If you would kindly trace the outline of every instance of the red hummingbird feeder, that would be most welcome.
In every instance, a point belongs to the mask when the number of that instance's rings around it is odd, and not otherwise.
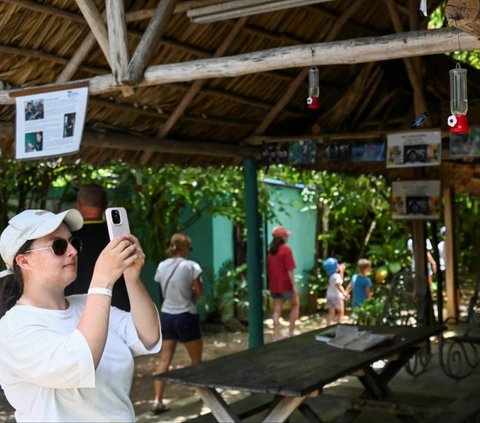
[[[308,77],[308,81],[309,85],[308,89],[307,108],[309,109],[316,110],[320,108],[319,97],[319,70],[315,67],[311,67],[309,71]]]
[[[451,114],[448,118],[447,122],[450,127],[450,133],[468,133],[469,129],[467,115],[468,108],[467,87],[467,69],[462,68],[458,62],[455,68],[449,71],[450,77],[450,102]]]

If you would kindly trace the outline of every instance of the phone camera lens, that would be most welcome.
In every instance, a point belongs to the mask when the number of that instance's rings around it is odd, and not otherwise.
[[[120,214],[118,210],[112,210],[112,220],[114,224],[118,224],[121,223]]]

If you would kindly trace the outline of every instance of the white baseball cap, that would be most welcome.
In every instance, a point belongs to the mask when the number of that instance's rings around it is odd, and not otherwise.
[[[9,223],[0,236],[0,254],[7,268],[5,272],[0,272],[0,278],[12,273],[14,258],[22,246],[29,240],[34,240],[47,235],[53,232],[64,222],[72,232],[80,229],[83,225],[83,218],[80,212],[76,209],[72,209],[56,214],[49,211],[36,209],[29,209],[18,214],[8,221]]]

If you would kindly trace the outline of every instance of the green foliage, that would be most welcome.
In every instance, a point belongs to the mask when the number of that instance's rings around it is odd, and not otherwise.
[[[381,324],[381,320],[383,312],[385,302],[385,298],[372,297],[372,298],[366,300],[363,305],[354,309],[353,312],[356,317],[356,323],[363,325],[374,325]]]
[[[376,268],[380,266],[385,266],[391,275],[398,273],[402,269],[406,267],[410,258],[409,252],[406,248],[407,244],[407,236],[404,234],[395,234],[395,237],[384,239],[381,244],[371,244],[368,249],[368,258],[374,263]]]
[[[211,289],[207,290],[205,289],[200,298],[197,305],[199,312],[206,317],[206,321],[211,322],[224,322],[233,317],[241,317],[238,312],[245,311],[248,307],[248,287],[245,275],[247,266],[244,264],[235,268],[232,261],[226,261],[215,276],[210,273],[208,277],[209,283]]]

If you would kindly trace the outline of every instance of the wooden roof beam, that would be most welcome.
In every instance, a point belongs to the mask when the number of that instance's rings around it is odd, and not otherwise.
[[[124,4],[123,0],[105,0],[107,21],[108,37],[110,56],[110,61],[112,68],[112,74],[115,82],[119,85],[121,85],[124,74],[126,73],[129,61],[129,54],[127,44],[127,39]]]
[[[264,72],[276,69],[317,66],[362,63],[374,61],[389,60],[415,56],[441,54],[454,51],[471,51],[480,49],[480,41],[474,36],[454,28],[444,28],[436,30],[415,31],[378,37],[358,38],[333,42],[325,42],[307,45],[278,48],[233,56],[153,66],[146,69],[144,81],[138,86],[143,87],[169,83],[190,81],[198,79],[224,78]],[[103,75],[88,79],[90,96],[114,91],[120,88],[113,83],[111,75]],[[0,90],[0,104],[13,104],[15,100],[9,96],[10,90]],[[57,84],[49,84],[44,87],[54,86]]]
[[[161,38],[174,11],[176,0],[162,0],[159,3],[138,45],[126,72],[123,79],[124,83],[135,85],[139,83],[143,78],[143,72],[147,65],[154,51],[154,48]]]
[[[97,42],[112,70],[114,69],[114,66],[112,65],[110,51],[107,28],[101,15],[95,4],[94,4],[92,0],[75,0]]]
[[[421,77],[418,71],[420,64],[416,65],[413,58],[405,58],[403,59],[408,76],[414,92],[414,112],[416,117],[423,113],[428,111],[427,104],[421,81]],[[403,33],[403,28],[395,0],[387,0],[387,5],[392,21],[394,28],[397,33]]]
[[[445,9],[445,14],[449,24],[474,35],[480,38],[480,4],[479,0],[448,0]]]

